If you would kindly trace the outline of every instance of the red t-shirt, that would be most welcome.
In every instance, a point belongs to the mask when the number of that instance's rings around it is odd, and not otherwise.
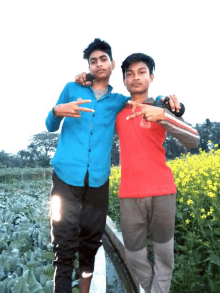
[[[173,175],[171,170],[166,163],[165,149],[162,147],[166,136],[166,130],[159,124],[155,122],[148,122],[141,116],[136,117],[126,121],[126,117],[132,114],[132,109],[130,104],[118,114],[116,120],[116,128],[119,136],[121,165],[121,179],[119,191],[119,197],[136,197],[140,198],[141,197],[156,196],[176,193],[176,188]],[[135,112],[142,110],[136,107]]]

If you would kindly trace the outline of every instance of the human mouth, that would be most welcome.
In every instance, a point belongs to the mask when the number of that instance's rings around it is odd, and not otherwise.
[[[97,73],[102,73],[106,70],[103,69],[99,69],[101,70],[97,70]]]
[[[131,85],[134,87],[138,87],[142,85],[142,83],[132,83]]]

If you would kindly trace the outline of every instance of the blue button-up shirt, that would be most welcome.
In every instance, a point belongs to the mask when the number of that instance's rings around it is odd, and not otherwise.
[[[64,117],[64,120],[56,152],[51,163],[57,176],[66,183],[75,186],[84,186],[84,180],[87,170],[89,171],[89,186],[94,187],[98,187],[104,184],[108,179],[110,172],[110,156],[114,131],[115,120],[118,112],[122,110],[124,104],[129,98],[117,93],[112,93],[112,87],[109,85],[109,92],[97,101],[94,93],[91,87],[85,87],[73,82],[71,82],[66,85],[59,98],[57,105],[77,101],[79,97],[85,100],[91,100],[91,103],[81,105],[84,107],[94,109],[95,113],[87,112],[81,112],[81,118]],[[63,118],[54,116],[53,110],[51,110],[46,120],[46,126],[49,132],[57,131]]]

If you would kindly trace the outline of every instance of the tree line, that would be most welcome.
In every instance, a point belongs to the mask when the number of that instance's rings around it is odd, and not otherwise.
[[[50,167],[51,158],[56,150],[59,138],[59,133],[50,133],[45,131],[38,134],[32,136],[31,141],[26,150],[20,150],[15,156],[9,153],[5,153],[4,150],[0,151],[0,168],[18,167],[22,168],[25,167],[29,167],[33,168],[38,167]],[[190,150],[185,148],[174,138],[168,134],[164,143],[164,147],[166,151],[166,156],[169,161],[184,154],[189,152],[193,154],[198,154],[200,148],[208,152],[214,145],[218,144],[220,149],[220,122],[211,122],[208,118],[204,123],[200,124],[196,124],[196,128],[200,135],[200,142],[198,148],[192,149]],[[119,144],[117,132],[114,133],[111,155],[111,161],[112,165],[120,165],[119,152]]]

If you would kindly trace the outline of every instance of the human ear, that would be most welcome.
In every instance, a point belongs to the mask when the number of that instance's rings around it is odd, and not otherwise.
[[[115,61],[110,62],[112,63],[112,71],[115,67]]]
[[[151,82],[152,82],[154,78],[154,74],[152,73],[150,76]]]

